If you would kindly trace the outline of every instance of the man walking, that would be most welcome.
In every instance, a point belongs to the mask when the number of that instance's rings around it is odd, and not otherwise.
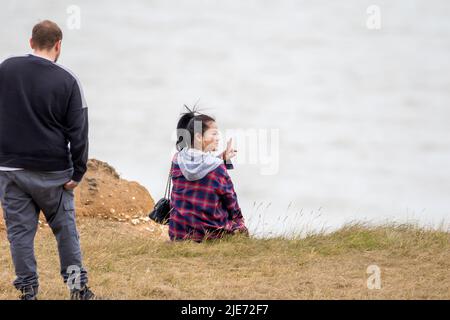
[[[78,232],[76,227],[73,191],[81,180],[85,172],[88,155],[88,112],[80,83],[72,73],[56,63],[61,52],[62,32],[55,23],[45,20],[34,26],[30,43],[33,54],[10,58],[0,63],[0,199],[3,209],[9,242],[16,275],[14,286],[21,291],[23,300],[35,300],[38,292],[38,276],[34,250],[34,239],[38,225],[39,212],[42,211],[57,240],[61,271],[64,282],[69,286],[71,299],[82,300],[94,299],[94,295],[87,286],[87,273],[83,266]]]

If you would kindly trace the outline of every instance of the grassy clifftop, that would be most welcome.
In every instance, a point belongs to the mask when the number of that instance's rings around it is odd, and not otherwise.
[[[114,299],[432,299],[450,299],[450,232],[427,230],[408,225],[379,226],[351,225],[330,234],[312,235],[303,239],[276,239],[232,238],[200,244],[190,242],[172,243],[167,241],[165,228],[137,226],[98,219],[86,218],[79,225],[86,266],[90,272],[90,284],[99,296]],[[67,299],[66,289],[60,280],[55,240],[47,227],[38,232],[36,247],[41,283],[40,299]],[[0,231],[0,299],[16,299],[17,293],[10,284],[14,276],[5,231]],[[380,271],[381,289],[367,289],[368,269],[370,265],[377,265]]]

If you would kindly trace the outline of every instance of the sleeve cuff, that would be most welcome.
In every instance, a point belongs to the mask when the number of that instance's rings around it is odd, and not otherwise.
[[[224,160],[224,163],[227,169],[230,170],[230,169],[234,169],[234,167],[230,159],[227,164],[227,161]]]
[[[79,172],[74,172],[73,177],[72,175],[72,180],[79,183],[79,181],[80,183],[82,179],[84,175],[84,174]]]

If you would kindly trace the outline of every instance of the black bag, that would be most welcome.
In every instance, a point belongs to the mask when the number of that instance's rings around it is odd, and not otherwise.
[[[171,178],[172,174],[172,165],[171,167],[168,179],[166,186],[164,197],[158,201],[155,205],[153,209],[149,214],[149,218],[158,223],[165,225],[167,225],[170,217],[171,208],[170,201]]]

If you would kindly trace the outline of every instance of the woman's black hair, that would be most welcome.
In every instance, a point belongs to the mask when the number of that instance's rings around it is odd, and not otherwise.
[[[213,117],[200,113],[196,108],[196,104],[192,109],[185,105],[187,112],[182,113],[177,125],[177,136],[176,149],[179,151],[186,147],[193,147],[194,143],[194,136],[196,127],[196,123],[201,123],[201,131],[203,136],[205,131],[209,128],[209,123],[216,121]]]

